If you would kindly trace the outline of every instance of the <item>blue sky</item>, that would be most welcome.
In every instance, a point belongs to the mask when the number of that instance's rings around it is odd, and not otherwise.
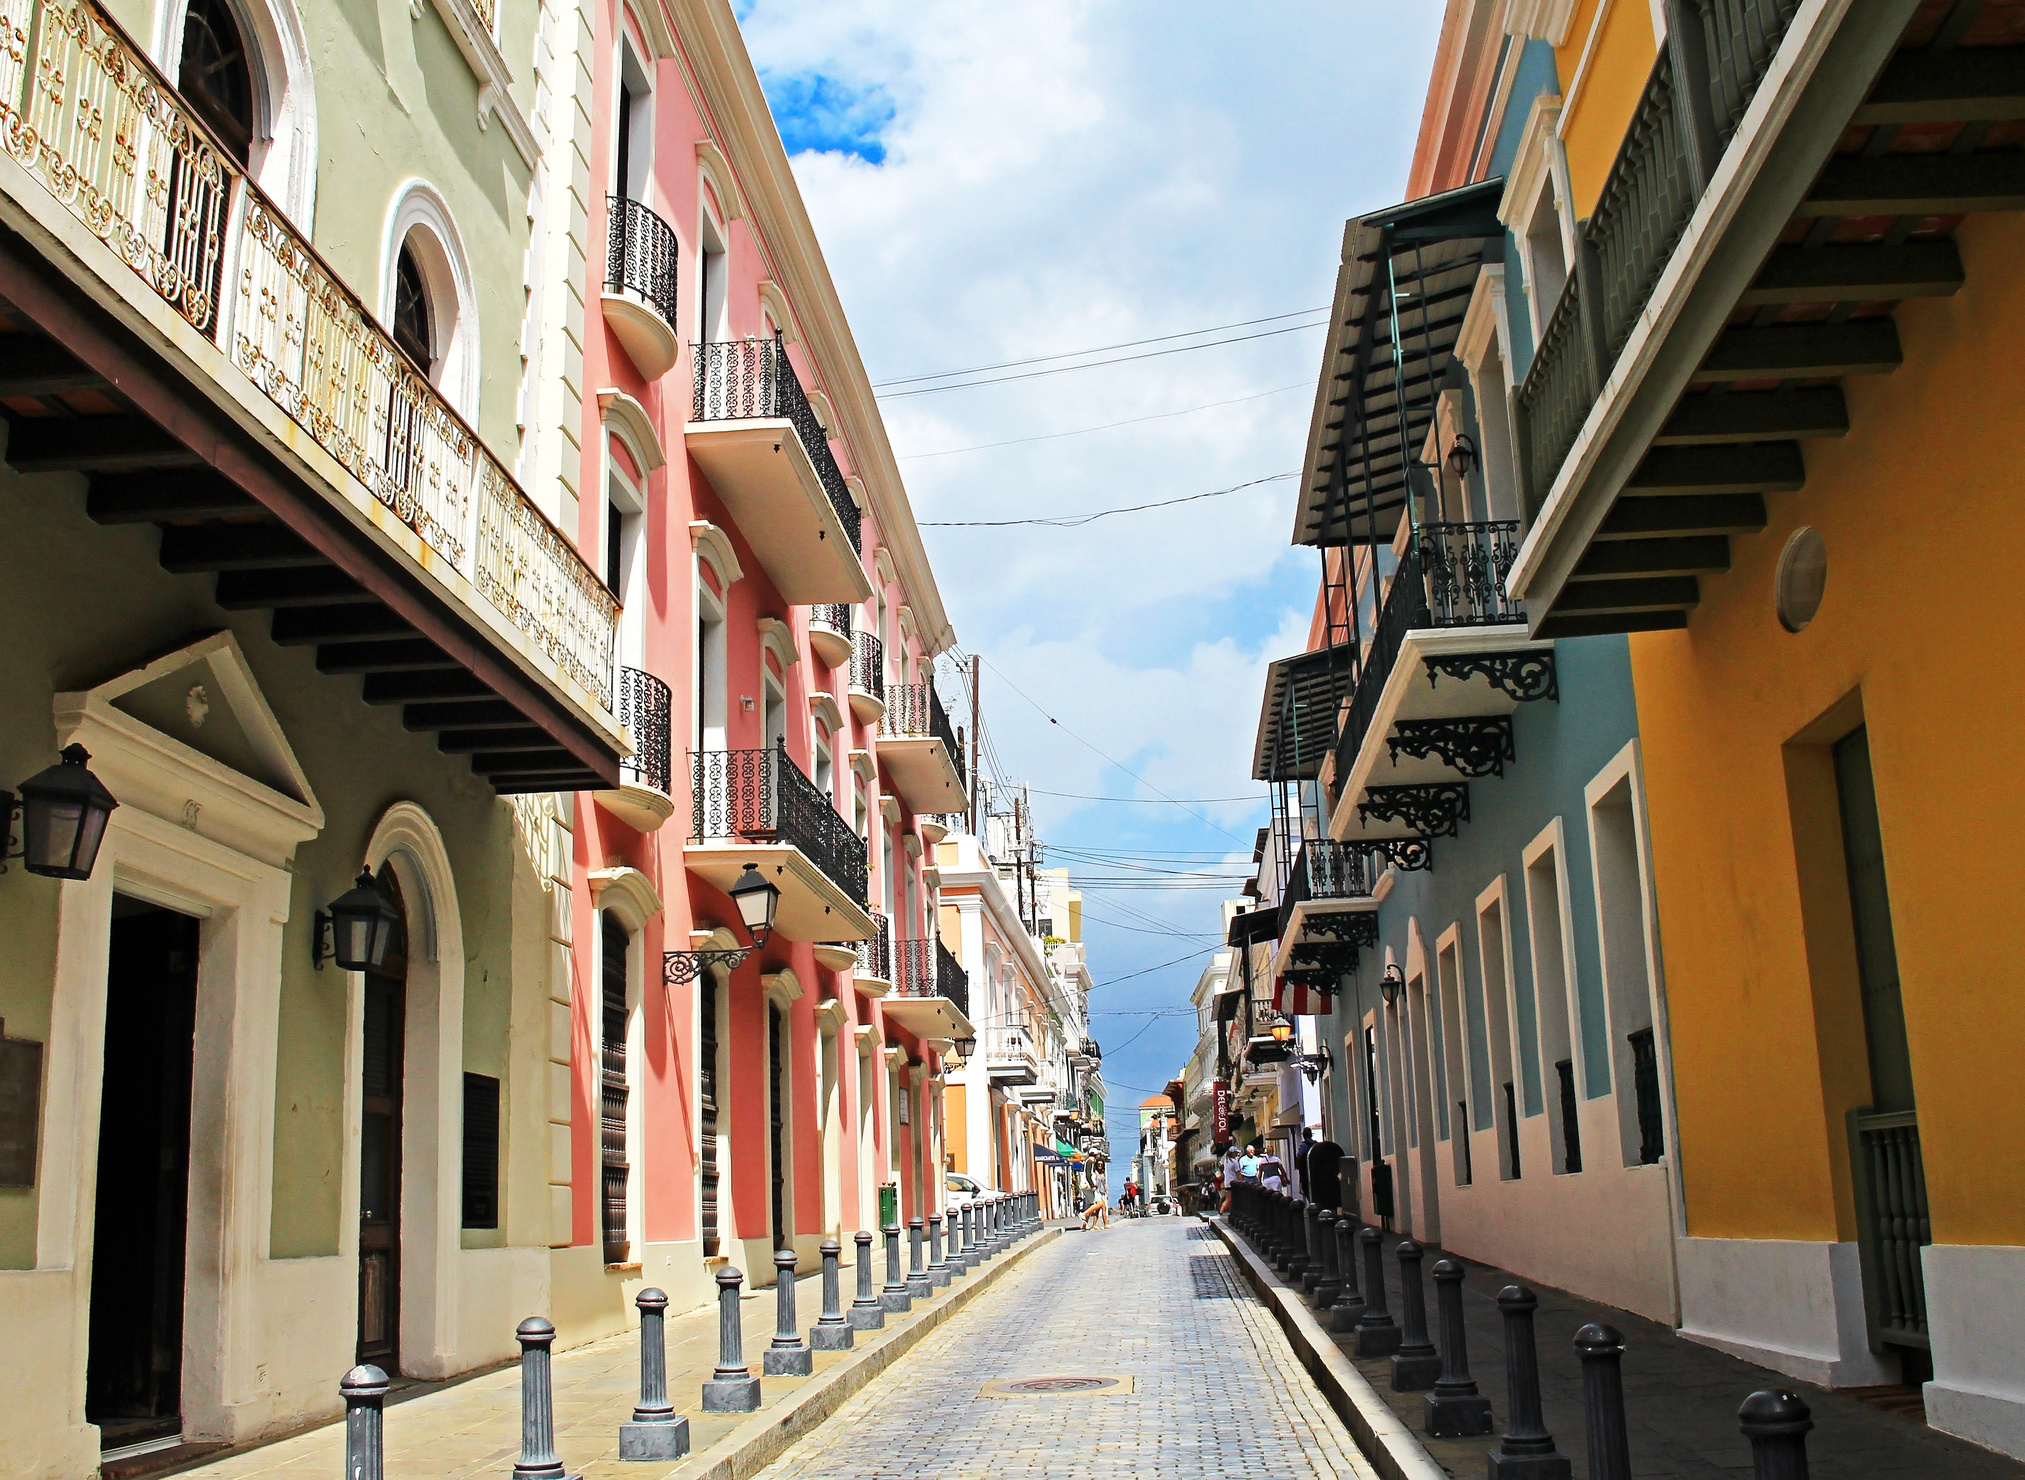
[[[1442,8],[1431,0],[1253,4],[1190,0],[1158,7],[1077,0],[739,0],[738,13],[873,381],[1053,355],[1327,306],[1346,218],[1401,199]],[[966,390],[885,398],[884,412],[963,652],[983,655],[985,724],[1004,775],[1030,783],[1041,836],[1077,874],[1092,866],[1069,852],[1132,851],[1139,865],[1194,870],[1209,887],[1115,887],[1119,867],[1100,867],[1084,897],[1095,993],[1116,1158],[1132,1154],[1138,1101],[1178,1071],[1194,1044],[1191,1017],[1146,1015],[1186,1006],[1217,924],[1226,856],[1248,860],[1264,792],[1247,778],[1265,660],[1303,647],[1317,568],[1314,552],[1288,548],[1294,484],[1281,478],[1226,496],[1064,528],[950,529],[938,523],[1073,514],[1205,493],[1294,471],[1303,453],[1322,335],[1313,314],[1210,337],[1290,330],[1233,344]],[[1040,791],[1146,798],[1133,806],[1042,795]]]

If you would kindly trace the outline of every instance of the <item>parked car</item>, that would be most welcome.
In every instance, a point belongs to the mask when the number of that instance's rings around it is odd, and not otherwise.
[[[948,1206],[960,1206],[974,1201],[980,1198],[995,1197],[1003,1195],[999,1190],[985,1186],[965,1174],[951,1172],[944,1174]]]

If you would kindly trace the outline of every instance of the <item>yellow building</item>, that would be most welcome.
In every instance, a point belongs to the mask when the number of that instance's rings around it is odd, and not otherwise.
[[[2025,556],[2017,473],[2025,383],[2025,229],[2016,89],[1989,81],[2018,67],[2014,8],[2001,5],[1590,0],[1513,7],[1560,49],[1555,182],[1564,230],[1524,235],[1529,282],[1557,289],[1536,311],[1542,349],[1514,398],[1515,445],[1535,519],[1508,581],[1540,636],[1631,631],[1678,1119],[1680,1304],[1685,1332],[1806,1379],[1837,1385],[1922,1381],[1930,1423],[2017,1456],[2025,1445],[2025,1163],[2010,1132],[2024,1113],[2020,798],[2010,782],[2025,743],[2025,706],[2002,677],[2025,641],[2017,587]]]

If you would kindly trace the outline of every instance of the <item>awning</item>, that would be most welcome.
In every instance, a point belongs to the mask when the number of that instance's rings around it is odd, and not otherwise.
[[[1278,910],[1253,910],[1234,914],[1227,931],[1226,945],[1236,948],[1263,943],[1278,938]]]
[[[1392,536],[1404,504],[1409,477],[1427,478],[1416,460],[1453,359],[1454,346],[1484,261],[1502,261],[1505,228],[1495,214],[1506,183],[1499,177],[1373,213],[1347,224],[1328,343],[1315,399],[1292,544],[1330,548]]]
[[[1354,663],[1352,645],[1345,643],[1277,660],[1269,665],[1255,744],[1253,774],[1255,781],[1276,782],[1314,779],[1336,740],[1339,708],[1350,691]]]

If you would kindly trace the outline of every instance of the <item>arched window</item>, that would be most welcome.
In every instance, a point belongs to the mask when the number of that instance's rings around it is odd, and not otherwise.
[[[254,85],[246,47],[237,21],[225,0],[188,0],[177,86],[242,167],[249,166],[255,127]]]
[[[397,256],[392,332],[398,346],[411,357],[426,374],[433,374],[435,337],[432,324],[427,284],[410,242],[404,241]]]

